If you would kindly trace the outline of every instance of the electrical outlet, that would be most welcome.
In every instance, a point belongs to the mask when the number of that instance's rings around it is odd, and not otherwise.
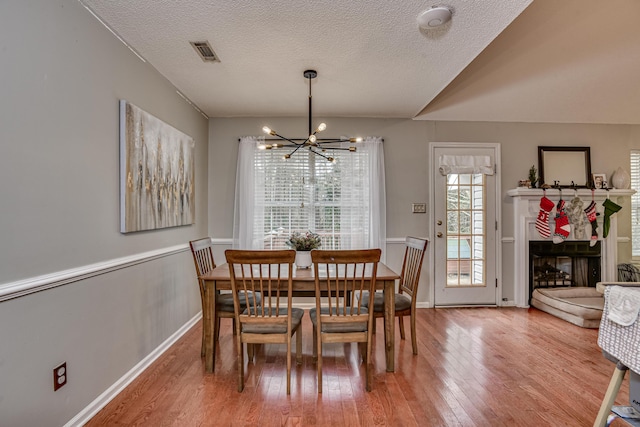
[[[426,203],[413,203],[412,206],[412,213],[426,213]]]
[[[54,391],[56,391],[67,383],[67,371],[66,362],[62,363],[53,369]]]

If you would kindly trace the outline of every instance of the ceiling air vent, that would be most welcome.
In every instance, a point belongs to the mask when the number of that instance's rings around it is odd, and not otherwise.
[[[203,61],[208,62],[221,62],[211,47],[208,41],[199,41],[195,42],[189,42],[194,48],[197,52]]]

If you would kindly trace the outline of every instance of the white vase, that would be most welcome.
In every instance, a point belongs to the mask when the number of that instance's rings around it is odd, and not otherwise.
[[[611,183],[615,189],[626,189],[630,188],[630,177],[629,173],[625,171],[622,167],[618,167],[616,171],[613,174],[611,178]]]
[[[298,269],[307,269],[311,267],[312,263],[310,252],[311,251],[296,251],[295,264]]]

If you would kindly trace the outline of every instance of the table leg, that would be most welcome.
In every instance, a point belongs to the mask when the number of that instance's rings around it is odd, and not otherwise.
[[[210,282],[206,282],[205,289],[205,307],[203,315],[203,326],[205,330],[205,367],[207,373],[213,373],[215,366],[215,348],[216,344],[215,340],[217,324],[216,320],[216,310],[215,297],[216,293],[215,288],[215,284]]]
[[[395,372],[394,359],[394,353],[395,329],[394,325],[395,309],[395,281],[386,281],[384,287],[384,305],[385,309],[384,313],[385,319],[385,342],[386,364],[386,368],[387,372]]]

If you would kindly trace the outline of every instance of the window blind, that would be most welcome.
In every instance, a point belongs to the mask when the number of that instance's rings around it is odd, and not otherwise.
[[[253,233],[253,242],[261,242],[260,246],[265,249],[279,249],[286,248],[285,242],[294,231],[304,232],[310,230],[320,235],[323,249],[343,249],[364,248],[368,246],[370,231],[370,193],[369,152],[364,150],[354,152],[336,151],[331,154],[335,159],[335,164],[310,152],[300,150],[288,159],[283,159],[283,150],[255,150],[254,155],[255,205]]]
[[[640,257],[640,150],[631,150],[631,188],[637,191],[631,198],[631,211],[632,233],[632,257]]]

